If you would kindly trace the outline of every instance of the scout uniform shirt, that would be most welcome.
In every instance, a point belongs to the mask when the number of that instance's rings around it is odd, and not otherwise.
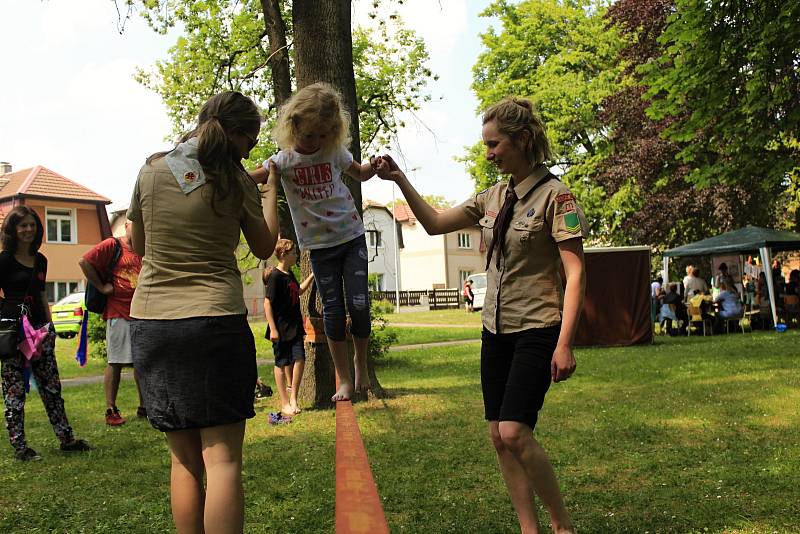
[[[176,319],[246,314],[242,282],[235,254],[239,245],[240,231],[263,223],[261,197],[256,185],[243,169],[233,178],[241,180],[242,196],[229,195],[215,203],[216,211],[210,205],[210,186],[197,159],[197,139],[193,138],[166,155],[141,167],[126,218],[145,226],[145,252],[136,290],[132,300],[130,314],[134,319]]]
[[[510,225],[502,243],[505,253],[501,254],[496,249],[487,272],[487,286],[482,316],[483,326],[492,333],[513,333],[532,328],[542,328],[560,324],[563,304],[563,292],[560,274],[561,261],[557,243],[569,239],[587,236],[588,225],[582,210],[569,190],[563,183],[551,176],[548,181],[549,170],[545,165],[538,165],[531,174],[513,189],[518,199],[513,208]],[[471,218],[481,226],[484,243],[491,243],[494,224],[503,203],[508,183],[502,182],[477,194],[459,206]],[[498,255],[500,260],[498,269],[496,262]],[[535,187],[540,180],[547,180]]]

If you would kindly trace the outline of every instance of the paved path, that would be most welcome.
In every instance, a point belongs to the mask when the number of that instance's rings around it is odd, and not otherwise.
[[[393,352],[398,351],[418,349],[424,349],[432,347],[436,347],[456,345],[471,343],[477,343],[481,339],[468,339],[464,340],[447,341],[424,343],[420,344],[402,345],[390,346],[389,351]],[[95,375],[93,376],[86,376],[61,379],[62,387],[71,387],[90,384],[102,383],[104,379],[104,375]],[[133,380],[133,374],[132,370],[127,369],[122,372],[121,378],[124,380]],[[257,359],[257,365],[262,366],[269,365],[273,365],[274,361],[271,359]],[[448,325],[434,325],[437,326],[450,326]]]

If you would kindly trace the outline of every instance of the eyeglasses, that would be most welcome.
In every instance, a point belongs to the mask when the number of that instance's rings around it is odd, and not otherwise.
[[[244,136],[250,141],[251,145],[248,150],[251,150],[258,144],[259,140],[257,137],[253,137],[247,133],[245,132],[241,132],[243,136]]]

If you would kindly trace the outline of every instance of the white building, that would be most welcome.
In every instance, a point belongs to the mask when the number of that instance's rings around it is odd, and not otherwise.
[[[485,254],[486,244],[482,242],[480,227],[476,226],[441,235],[430,236],[421,225],[406,204],[398,204],[395,209],[395,216],[402,230],[404,248],[401,252],[400,257],[404,280],[401,290],[415,290],[455,288],[461,288],[465,280],[471,275],[485,271]]]
[[[398,225],[396,234],[391,211],[386,206],[366,199],[363,204],[363,221],[365,229],[368,253],[368,271],[373,281],[373,290],[380,290],[393,291],[398,288],[403,290],[402,271],[401,264],[402,252],[399,259],[395,256],[404,247],[401,229]],[[396,246],[396,236],[399,241]]]

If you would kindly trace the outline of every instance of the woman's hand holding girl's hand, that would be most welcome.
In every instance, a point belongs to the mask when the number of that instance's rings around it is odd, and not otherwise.
[[[405,178],[404,174],[396,163],[388,154],[377,158],[376,174],[382,179],[396,182],[401,179]]]

